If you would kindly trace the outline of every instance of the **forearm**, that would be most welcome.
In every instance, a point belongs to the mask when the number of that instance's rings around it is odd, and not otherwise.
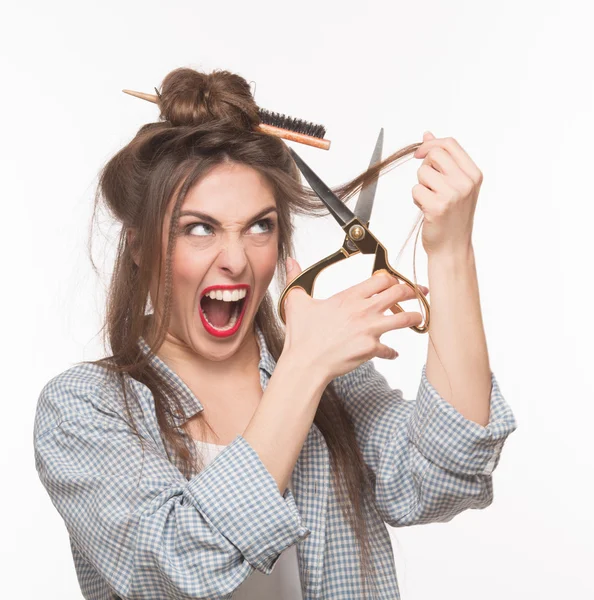
[[[430,335],[426,368],[426,377],[440,395],[449,402],[465,417],[483,426],[488,424],[490,411],[491,373],[481,311],[474,253],[471,245],[467,252],[462,252],[429,256],[428,274],[431,302]]]
[[[298,357],[284,352],[280,357],[259,404],[243,435],[255,450],[266,467],[276,481],[282,495],[287,487],[291,474],[314,419],[317,408],[326,383],[321,376],[317,376],[312,367]]]

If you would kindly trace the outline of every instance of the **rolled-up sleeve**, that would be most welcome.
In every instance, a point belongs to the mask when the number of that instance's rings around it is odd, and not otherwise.
[[[351,372],[334,380],[334,385],[353,421],[358,442],[372,477],[376,506],[383,520],[393,526],[448,521],[467,508],[486,508],[493,500],[492,473],[499,461],[501,450],[506,439],[517,427],[516,419],[502,395],[495,375],[491,372],[490,421],[485,427],[466,418],[437,392],[426,377],[426,364],[423,369],[416,400],[404,400],[401,390],[391,388],[383,375],[377,371],[370,360]]]
[[[254,569],[269,575],[283,550],[311,534],[302,524],[291,490],[280,495],[276,482],[252,447],[242,436],[238,436],[201,472],[188,481],[150,437],[144,438],[144,454],[139,438],[120,415],[106,410],[92,410],[82,415],[70,414],[56,425],[44,430],[36,427],[34,439],[35,463],[41,481],[65,523],[73,544],[122,599],[170,598],[175,599],[228,598]],[[42,391],[41,408],[64,399],[64,394],[80,392],[49,386]],[[100,404],[92,398],[78,398],[91,408]]]
[[[409,437],[421,453],[429,460],[442,469],[469,476],[480,474],[490,475],[498,464],[502,447],[509,434],[516,429],[517,424],[511,409],[503,397],[494,374],[491,372],[490,418],[487,425],[483,426],[466,418],[448,402],[441,397],[426,377],[426,365],[424,365],[416,403],[407,424]]]

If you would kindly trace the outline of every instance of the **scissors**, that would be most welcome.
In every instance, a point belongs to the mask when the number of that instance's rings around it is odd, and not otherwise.
[[[286,286],[279,298],[278,308],[283,324],[286,324],[284,309],[284,300],[289,291],[294,288],[301,288],[312,298],[315,280],[324,269],[342,260],[358,254],[375,254],[375,259],[372,274],[382,271],[386,271],[416,291],[424,310],[424,324],[409,327],[420,334],[428,331],[430,319],[430,308],[427,300],[419,287],[390,266],[387,257],[387,250],[371,232],[368,228],[377,186],[377,179],[362,188],[353,213],[299,156],[293,149],[288,148],[298,167],[314,191],[326,206],[346,234],[342,247],[337,251],[304,270]],[[371,159],[370,168],[381,160],[383,141],[383,127],[380,131]],[[397,303],[389,309],[394,313],[405,311]]]

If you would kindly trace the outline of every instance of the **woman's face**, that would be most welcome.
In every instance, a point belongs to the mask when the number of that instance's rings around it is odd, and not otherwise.
[[[273,191],[265,178],[252,168],[242,164],[224,163],[215,167],[190,189],[181,207],[176,246],[173,257],[172,313],[166,342],[187,346],[206,359],[215,361],[224,360],[234,354],[252,333],[252,324],[259,305],[268,288],[275,271],[278,254],[278,218]],[[172,200],[165,216],[163,243],[163,257],[166,250],[169,227],[173,205]]]

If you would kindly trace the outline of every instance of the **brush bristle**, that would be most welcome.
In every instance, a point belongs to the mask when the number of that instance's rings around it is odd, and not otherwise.
[[[318,138],[323,139],[327,129],[322,125],[316,124],[300,119],[293,118],[279,113],[273,112],[260,108],[259,115],[262,123],[273,126]]]

